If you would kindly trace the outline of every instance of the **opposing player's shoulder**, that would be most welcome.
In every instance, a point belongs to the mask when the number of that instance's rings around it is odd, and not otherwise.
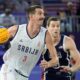
[[[75,42],[74,41],[71,37],[67,36],[65,36],[65,41],[66,47],[70,49],[71,48],[74,46],[75,46]]]
[[[11,37],[13,37],[15,34],[18,28],[18,25],[13,25],[15,26],[10,26],[12,27],[8,28],[8,31]]]
[[[66,42],[73,42],[73,39],[70,37],[65,35],[65,38]]]

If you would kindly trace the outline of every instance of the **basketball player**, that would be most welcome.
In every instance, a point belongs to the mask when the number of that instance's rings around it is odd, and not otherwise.
[[[28,10],[27,10],[29,15],[29,19],[28,24],[24,24],[17,26],[13,26],[8,29],[9,34],[10,32],[10,37],[14,37],[14,39],[10,42],[11,46],[7,51],[5,54],[4,59],[5,64],[7,64],[8,65],[7,70],[7,78],[5,79],[10,80],[28,80],[30,74],[32,70],[38,61],[42,52],[43,52],[45,44],[46,42],[46,45],[50,52],[50,54],[52,58],[49,62],[48,62],[44,60],[41,62],[43,62],[42,66],[44,67],[42,68],[47,68],[53,66],[58,62],[58,58],[57,56],[55,47],[53,47],[52,42],[52,40],[48,31],[44,28],[42,26],[44,18],[45,18],[44,13],[43,7],[42,7],[38,5],[33,5],[35,6],[30,6]]]
[[[47,28],[52,37],[52,40],[54,44],[57,51],[57,54],[59,58],[59,61],[57,65],[50,68],[47,68],[45,72],[46,80],[71,80],[71,73],[74,72],[79,69],[80,65],[80,55],[77,49],[76,50],[76,46],[73,40],[74,39],[72,39],[69,37],[65,35],[60,34],[60,19],[55,17],[54,19],[54,17],[50,17],[48,20],[47,24]],[[49,55],[49,51],[47,50],[44,56],[45,60],[49,61],[50,59],[51,61],[51,56]],[[76,63],[72,66],[71,67],[70,58],[73,58],[75,62]]]

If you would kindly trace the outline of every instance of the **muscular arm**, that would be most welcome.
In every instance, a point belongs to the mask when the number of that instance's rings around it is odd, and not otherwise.
[[[70,51],[70,54],[73,59],[75,62],[75,64],[71,67],[71,71],[73,71],[73,72],[79,69],[80,67],[80,54],[76,47],[75,43],[74,42],[71,38],[67,37],[66,41],[67,49],[71,50]]]
[[[55,65],[58,61],[57,53],[53,43],[52,40],[52,39],[48,31],[47,30],[46,37],[46,45],[50,53],[51,60],[49,62],[49,67],[51,67]]]
[[[18,27],[16,26],[18,25],[15,25],[9,28],[8,29],[9,35],[10,33],[10,38],[14,36],[16,32]]]
[[[13,26],[9,28],[8,27],[8,31],[11,39],[12,36],[13,38],[17,30],[17,26]],[[3,57],[4,62],[6,62],[9,57],[8,54],[5,53]]]
[[[0,44],[4,44],[6,42],[12,37],[14,36],[17,30],[17,26],[15,26],[17,25],[13,26],[7,29],[8,28],[0,28]]]

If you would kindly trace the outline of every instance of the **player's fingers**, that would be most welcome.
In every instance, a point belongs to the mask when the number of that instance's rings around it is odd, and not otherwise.
[[[44,69],[45,67],[46,69],[47,65],[46,63],[42,63],[41,62],[40,67]]]
[[[71,72],[70,67],[66,66],[61,66],[60,69],[60,71],[65,72],[70,72],[70,70]]]

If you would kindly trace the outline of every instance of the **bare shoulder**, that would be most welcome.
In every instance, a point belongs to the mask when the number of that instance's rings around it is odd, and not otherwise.
[[[8,31],[11,37],[13,37],[15,34],[18,28],[18,25],[13,25],[15,26],[10,26],[12,27],[8,28]]]
[[[73,39],[70,37],[66,36],[65,39],[65,41],[66,47],[70,49],[70,48],[75,47],[75,43]]]
[[[71,37],[67,36],[65,37],[66,43],[71,43],[75,41],[71,38]]]

